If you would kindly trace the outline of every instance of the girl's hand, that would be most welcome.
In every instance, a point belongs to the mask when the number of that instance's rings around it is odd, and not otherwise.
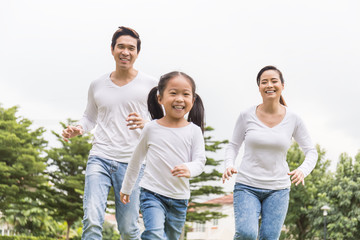
[[[224,172],[222,178],[223,183],[225,183],[225,180],[229,180],[230,177],[232,177],[232,175],[237,173],[237,170],[236,169],[232,167],[228,167]]]
[[[190,178],[191,174],[190,176],[190,171],[186,165],[184,164],[180,164],[182,165],[175,166],[174,169],[171,170],[171,172],[173,176],[182,177]]]
[[[302,183],[302,185],[305,185],[304,180],[304,175],[302,171],[298,169],[296,169],[287,174],[292,176],[291,179],[292,183],[295,183],[295,187],[296,186],[300,183]]]
[[[143,119],[141,117],[138,113],[134,112],[133,112],[129,114],[126,120],[128,122],[127,125],[127,127],[128,125],[130,130],[138,129],[143,129],[144,126],[147,121],[146,121]]]
[[[62,135],[63,136],[63,140],[65,140],[67,142],[69,138],[75,137],[76,136],[81,135],[83,134],[83,130],[81,126],[79,125],[77,126],[67,126],[67,128],[63,130]]]
[[[120,199],[123,204],[126,204],[130,202],[130,196],[121,192],[120,193]]]

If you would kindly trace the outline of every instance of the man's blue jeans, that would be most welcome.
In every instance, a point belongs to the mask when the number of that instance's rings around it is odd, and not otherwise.
[[[184,224],[185,224],[188,201],[187,199],[175,199],[163,196],[145,189],[141,188],[140,200],[141,204],[140,208],[142,213],[145,227],[145,231],[142,233],[141,238],[143,240],[176,240],[180,237]]]
[[[235,233],[234,240],[256,240],[257,238],[259,226],[259,217],[261,214],[261,222],[259,234],[259,240],[277,240],[280,236],[282,226],[285,220],[289,202],[289,195],[290,189],[275,190],[261,189],[252,187],[238,183],[236,183],[234,189],[234,207],[236,232]]]
[[[130,197],[130,203],[124,205],[120,200],[120,192],[125,174],[128,164],[106,159],[100,158],[96,156],[89,156],[86,169],[85,180],[85,186],[83,204],[84,213],[83,224],[83,230],[82,239],[85,240],[102,239],[102,226],[104,221],[104,217],[107,204],[107,200],[109,192],[112,186],[114,190],[115,196],[116,218],[119,231],[123,240],[136,240],[140,239],[140,230],[138,225],[139,209],[139,198],[140,190],[138,185],[143,173],[143,168],[141,169],[138,180]]]

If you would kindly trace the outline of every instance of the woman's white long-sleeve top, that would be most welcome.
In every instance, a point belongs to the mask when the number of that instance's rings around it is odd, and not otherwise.
[[[133,154],[128,166],[121,190],[122,193],[130,195],[139,173],[143,161],[146,156],[146,163],[143,177],[140,182],[141,187],[167,197],[177,199],[189,199],[190,195],[189,178],[172,176],[171,170],[176,166],[184,163],[190,171],[191,177],[201,174],[204,168],[206,160],[204,139],[200,128],[196,125],[191,123],[184,127],[178,128],[171,128],[160,125],[155,120],[146,124],[141,134],[139,142]]]
[[[280,189],[289,188],[291,184],[290,178],[288,174],[290,171],[286,160],[287,152],[291,145],[293,139],[299,144],[305,155],[305,161],[297,168],[304,173],[305,177],[312,171],[316,164],[318,156],[316,149],[301,118],[286,107],[286,113],[282,121],[277,125],[273,127],[269,127],[259,120],[256,114],[256,110],[257,106],[253,106],[240,114],[236,123],[233,134],[232,139],[227,147],[225,157],[225,168],[233,167],[240,148],[243,143],[245,144],[244,154],[240,164],[236,178],[236,182],[258,188],[277,190]]]

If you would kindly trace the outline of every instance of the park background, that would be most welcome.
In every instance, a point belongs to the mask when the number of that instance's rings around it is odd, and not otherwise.
[[[60,146],[50,131],[61,132],[60,122],[68,118],[77,119],[81,117],[86,105],[88,88],[91,81],[114,69],[114,62],[110,50],[111,36],[118,26],[129,26],[138,31],[142,40],[142,49],[134,68],[156,77],[173,70],[184,71],[195,79],[199,94],[205,103],[207,124],[215,129],[211,134],[216,139],[222,140],[231,138],[234,125],[239,112],[262,101],[255,80],[257,72],[265,65],[275,65],[282,71],[285,79],[284,97],[289,107],[301,116],[305,122],[314,142],[326,150],[325,158],[331,161],[331,168],[334,172],[340,154],[345,152],[354,157],[360,148],[360,116],[359,105],[360,33],[360,1],[309,1],[265,1],[163,1],[49,1],[1,0],[0,5],[0,102],[4,108],[19,106],[18,114],[33,121],[33,128],[44,127],[48,130],[45,134],[50,146]],[[226,191],[231,191],[233,182],[224,184]],[[223,159],[223,151],[218,151],[216,158]],[[224,170],[221,164],[218,171]]]

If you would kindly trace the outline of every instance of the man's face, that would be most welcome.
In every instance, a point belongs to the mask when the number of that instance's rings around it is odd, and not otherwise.
[[[115,60],[117,67],[123,70],[128,70],[133,68],[133,65],[138,56],[137,47],[137,40],[134,38],[128,35],[124,35],[117,38],[115,46],[111,50]]]

